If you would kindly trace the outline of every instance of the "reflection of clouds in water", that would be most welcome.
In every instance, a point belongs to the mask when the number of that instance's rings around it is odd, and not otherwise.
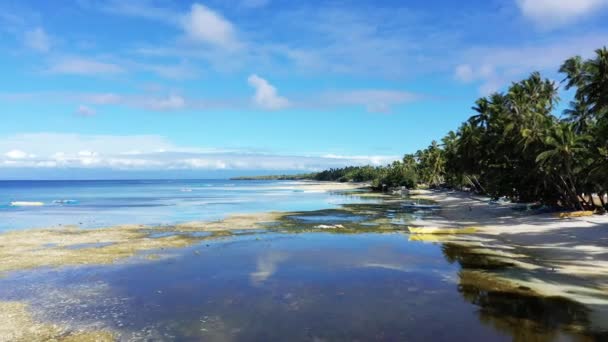
[[[401,253],[397,248],[388,248],[385,246],[373,246],[366,249],[365,253],[361,254],[362,260],[356,264],[356,267],[367,268],[378,268],[402,272],[412,272],[420,263],[426,261],[419,256],[412,255]]]
[[[285,253],[277,252],[270,252],[272,253],[265,254],[259,257],[257,261],[257,267],[256,271],[250,274],[252,285],[260,285],[275,273],[277,269],[278,264],[283,261],[287,259],[287,255]]]
[[[360,266],[362,267],[369,268],[380,268],[398,271],[403,272],[407,272],[411,271],[411,269],[406,267],[403,265],[396,264],[382,263],[364,263]]]

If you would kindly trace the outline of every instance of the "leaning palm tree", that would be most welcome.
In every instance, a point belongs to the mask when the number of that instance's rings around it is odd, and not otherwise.
[[[575,168],[577,164],[577,159],[585,152],[589,138],[588,136],[576,134],[573,124],[562,122],[554,126],[545,140],[546,150],[540,153],[536,158],[537,162],[547,175],[556,181],[555,186],[559,191],[564,205],[573,209],[583,209],[577,189],[577,183],[575,180]]]

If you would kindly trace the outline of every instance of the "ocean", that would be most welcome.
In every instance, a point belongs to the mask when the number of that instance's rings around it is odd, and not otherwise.
[[[192,221],[221,219],[232,213],[246,213],[276,211],[312,210],[338,207],[341,204],[356,203],[368,200],[342,194],[315,190],[303,191],[298,186],[304,182],[288,181],[240,181],[213,179],[205,180],[102,180],[68,181],[0,181],[0,231],[19,229],[73,225],[89,228],[94,228],[126,224],[162,225]]]

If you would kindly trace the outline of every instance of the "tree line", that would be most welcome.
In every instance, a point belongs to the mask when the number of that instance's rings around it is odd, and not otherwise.
[[[370,181],[375,188],[405,186],[411,188],[424,184],[431,187],[444,186],[462,189],[467,188],[496,198],[505,197],[521,202],[537,202],[575,210],[608,208],[605,198],[608,188],[608,51],[605,46],[595,51],[595,57],[585,60],[579,56],[566,60],[558,70],[565,78],[559,83],[543,78],[540,73],[534,72],[526,79],[513,83],[505,92],[497,92],[477,100],[472,108],[474,114],[456,130],[450,132],[438,142],[434,141],[426,148],[383,167],[362,166],[327,170],[310,176],[315,180]],[[559,86],[575,92],[567,110],[555,116]]]

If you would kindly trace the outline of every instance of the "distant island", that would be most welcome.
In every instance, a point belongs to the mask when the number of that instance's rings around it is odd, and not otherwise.
[[[306,174],[282,175],[273,175],[251,176],[243,176],[230,178],[230,180],[314,180],[317,174],[318,173],[310,173]]]

